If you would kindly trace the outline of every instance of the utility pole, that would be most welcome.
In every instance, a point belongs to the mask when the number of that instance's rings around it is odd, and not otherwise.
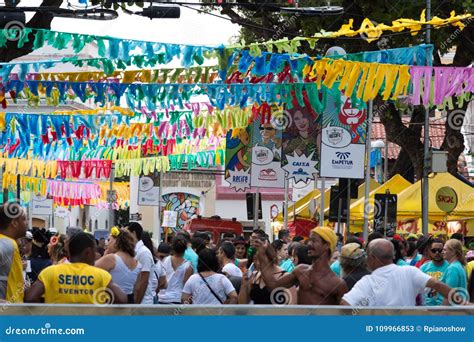
[[[424,159],[423,168],[422,191],[422,232],[425,237],[428,233],[429,207],[429,182],[428,178],[430,161],[430,156],[429,123],[429,118],[430,108],[428,103],[425,108],[424,129]],[[431,20],[431,0],[427,0],[426,5],[426,21]],[[426,36],[426,43],[430,45],[430,39],[431,29],[430,25],[427,25]],[[432,56],[428,56],[429,65],[431,65]]]

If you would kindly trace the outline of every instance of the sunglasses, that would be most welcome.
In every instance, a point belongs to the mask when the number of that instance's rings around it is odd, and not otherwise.
[[[259,127],[260,130],[263,131],[261,130],[272,131],[276,129],[272,127]]]
[[[434,253],[442,253],[443,251],[443,249],[431,249],[431,252]]]

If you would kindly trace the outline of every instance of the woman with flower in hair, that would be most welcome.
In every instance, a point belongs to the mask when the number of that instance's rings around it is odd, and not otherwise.
[[[120,287],[123,292],[129,296],[129,302],[134,302],[130,299],[134,292],[134,287],[141,270],[141,265],[135,259],[135,239],[131,233],[124,229],[116,227],[112,227],[107,248],[106,253],[103,257],[96,261],[95,266],[103,269],[107,271],[111,274],[113,282]]]
[[[47,246],[47,250],[53,265],[65,263],[68,263],[68,255],[65,247],[66,245],[66,235],[62,234],[55,234],[50,238],[50,242]]]

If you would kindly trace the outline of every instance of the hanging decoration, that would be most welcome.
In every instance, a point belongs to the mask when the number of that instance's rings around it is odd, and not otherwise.
[[[422,30],[424,26],[430,25],[436,29],[450,25],[462,31],[466,25],[462,22],[472,18],[472,14],[468,13],[460,15],[456,15],[454,11],[450,12],[450,17],[443,19],[435,16],[430,20],[426,21],[425,10],[423,10],[420,17],[420,20],[408,19],[403,18],[392,21],[391,25],[381,24],[377,24],[366,18],[363,20],[359,29],[353,30],[354,19],[349,19],[348,24],[343,24],[339,30],[334,32],[328,32],[324,31],[317,33],[312,37],[297,37],[290,40],[286,38],[275,41],[271,40],[263,43],[255,43],[247,45],[233,45],[226,48],[231,49],[241,49],[248,48],[253,55],[259,55],[262,49],[269,51],[277,50],[279,52],[296,53],[302,42],[307,42],[312,50],[320,39],[332,39],[340,37],[353,37],[357,36],[364,37],[369,42],[377,40],[381,37],[384,32],[401,32],[406,30],[410,31],[411,35],[416,35]]]

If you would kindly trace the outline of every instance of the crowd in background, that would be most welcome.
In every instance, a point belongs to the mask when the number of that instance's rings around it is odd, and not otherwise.
[[[326,227],[316,227],[307,238],[297,236],[290,238],[289,231],[281,230],[277,239],[271,242],[263,230],[255,230],[248,239],[226,233],[215,244],[210,233],[180,231],[168,242],[154,244],[149,233],[137,222],[131,222],[124,227],[112,227],[109,237],[97,240],[91,234],[78,230],[70,230],[64,235],[53,229],[27,229],[26,213],[20,209],[16,215],[7,215],[10,211],[6,204],[0,208],[0,301],[15,302],[105,304],[204,304],[208,305],[231,304],[287,304],[373,306],[429,306],[467,304],[474,295],[472,271],[474,267],[474,246],[465,247],[463,235],[455,234],[446,240],[428,236],[395,236],[388,238],[377,232],[370,234],[367,242],[357,236],[343,236]]]

